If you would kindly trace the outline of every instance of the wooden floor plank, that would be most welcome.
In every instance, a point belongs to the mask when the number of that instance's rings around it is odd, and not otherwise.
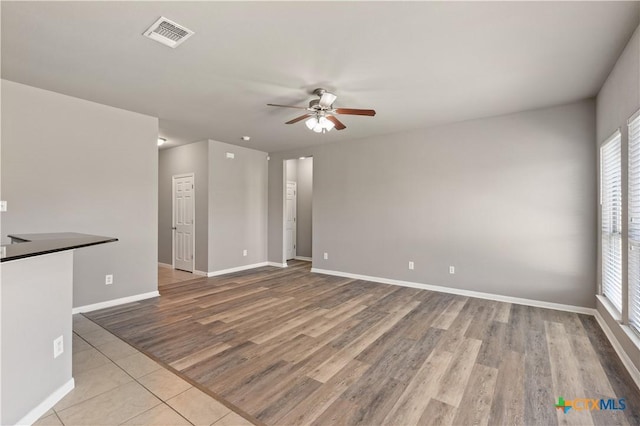
[[[523,353],[509,351],[502,354],[501,361],[498,365],[498,372],[492,404],[488,419],[488,423],[492,425],[516,425],[525,424],[524,417],[524,402],[525,357]],[[550,410],[550,406],[546,406],[547,410]]]
[[[445,426],[454,425],[453,421],[456,414],[456,407],[455,407],[434,399],[430,399],[424,412],[416,424],[428,426]],[[463,425],[455,425],[459,426]]]
[[[437,350],[432,352],[407,386],[384,420],[388,424],[411,425],[417,424],[426,409],[430,399],[436,393],[452,359],[452,353]]]
[[[560,323],[545,321],[545,327],[549,351],[549,356],[552,373],[553,388],[556,395],[569,399],[584,397],[585,391],[577,364],[572,360],[572,351],[564,325]],[[573,425],[593,425],[593,419],[589,410],[572,410],[569,416],[561,410],[556,410],[559,425],[560,424]]]
[[[327,381],[336,373],[346,365],[372,343],[395,325],[400,319],[406,315],[420,303],[418,302],[413,302],[401,309],[387,316],[380,321],[357,339],[345,347],[315,370],[309,376],[323,383]]]
[[[496,306],[496,311],[494,319],[494,321],[496,321],[504,323],[508,323],[509,321],[511,310],[512,305],[509,303],[499,303],[497,307]]]
[[[467,298],[458,298],[452,300],[446,308],[443,313],[439,315],[432,325],[434,327],[443,329],[448,330],[452,323],[456,319],[464,305],[467,303]]]
[[[466,389],[466,386],[474,366],[482,342],[475,339],[465,338],[460,344],[457,351],[454,353],[452,361],[445,372],[444,377],[440,384],[439,388],[434,397],[440,401],[452,406],[459,407],[460,402]]]
[[[468,384],[461,401],[460,406],[456,413],[453,423],[461,425],[485,425],[489,424],[489,415],[492,406],[498,371],[496,368],[488,367],[481,364],[475,364],[471,373]],[[503,423],[490,423],[493,424],[505,424]]]
[[[352,360],[341,370],[328,381],[325,386],[321,387],[308,397],[297,405],[283,417],[274,422],[275,424],[290,425],[304,425],[312,423],[332,404],[341,396],[343,392],[362,376],[362,375],[370,366],[367,364],[356,360]]]

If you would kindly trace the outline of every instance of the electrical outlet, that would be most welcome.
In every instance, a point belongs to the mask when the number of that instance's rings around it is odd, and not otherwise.
[[[449,274],[455,274],[455,267],[453,266],[449,266]]]
[[[410,270],[414,270],[414,263],[413,261],[409,261],[408,264],[409,271]]]
[[[0,212],[6,212],[7,210],[7,201],[0,201]]]
[[[245,249],[243,251],[243,256],[247,256],[248,255],[248,251],[249,250]]]
[[[53,343],[53,354],[54,358],[56,358],[62,354],[64,350],[63,343],[63,336],[60,336],[54,340]]]
[[[324,254],[324,260],[328,260],[328,254],[326,251]]]
[[[113,284],[113,275],[111,274],[107,274],[109,275],[105,275],[105,285],[109,285]]]

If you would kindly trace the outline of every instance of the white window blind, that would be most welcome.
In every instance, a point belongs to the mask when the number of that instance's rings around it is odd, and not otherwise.
[[[602,218],[601,223],[602,245],[602,293],[613,305],[618,311],[622,312],[622,293],[621,289],[622,281],[622,199],[621,176],[621,142],[620,133],[616,132],[601,148],[601,200]]]
[[[628,129],[629,133],[629,260],[628,264],[629,312],[629,323],[635,330],[640,332],[640,110],[629,121]]]

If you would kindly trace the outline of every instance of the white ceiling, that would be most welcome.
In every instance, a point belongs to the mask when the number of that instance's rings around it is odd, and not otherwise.
[[[270,152],[403,131],[440,124],[560,104],[594,96],[640,21],[640,2],[187,2],[1,2],[2,78],[105,104],[160,117],[160,133],[174,145],[209,138]],[[290,126],[283,123],[301,114],[293,109],[266,107],[267,103],[306,105],[315,87],[324,87],[337,93],[336,107],[376,108],[377,117],[340,116],[348,129],[321,135],[308,131],[302,122]],[[192,29],[197,33],[174,51],[140,35],[161,15]],[[239,138],[244,135],[252,136],[248,143]]]

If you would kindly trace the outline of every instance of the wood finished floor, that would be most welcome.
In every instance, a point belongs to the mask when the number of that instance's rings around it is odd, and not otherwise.
[[[449,424],[532,425],[581,424],[640,424],[640,394],[594,318],[583,315],[310,273],[307,262],[295,262],[287,269],[268,267],[212,278],[197,277],[180,283],[168,278],[160,288],[161,297],[85,314],[91,319],[164,364],[258,424],[357,424],[376,425]],[[626,398],[627,408],[623,411],[571,411],[565,414],[553,407],[559,396],[566,398]]]

